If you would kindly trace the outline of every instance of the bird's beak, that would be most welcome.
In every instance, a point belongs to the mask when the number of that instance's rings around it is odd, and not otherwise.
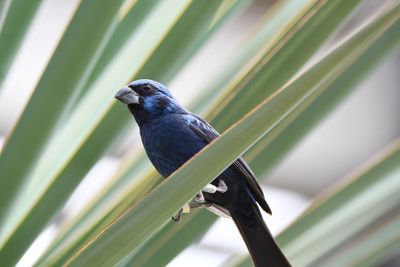
[[[139,95],[135,93],[132,89],[128,87],[125,87],[121,89],[116,93],[115,98],[127,105],[130,104],[139,104]]]

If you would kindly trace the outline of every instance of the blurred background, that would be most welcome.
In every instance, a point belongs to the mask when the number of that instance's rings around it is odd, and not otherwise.
[[[400,135],[400,52],[398,48],[391,54],[359,84],[356,89],[313,129],[262,181],[263,190],[273,211],[273,216],[264,216],[273,233],[277,234],[297,218],[310,204],[317,195],[327,190],[330,186],[341,182],[343,177],[367,160]],[[0,91],[0,145],[11,131],[28,101],[63,32],[79,3],[77,0],[45,0],[41,4]],[[201,96],[203,88],[207,87],[211,78],[228,64],[249,36],[268,15],[268,11],[281,1],[253,0],[245,3],[227,19],[172,80],[167,85],[176,97],[189,109],[193,100]],[[95,196],[110,180],[118,169],[121,158],[130,151],[142,149],[138,133],[133,121],[130,128],[125,130],[120,139],[94,166],[88,173],[62,210],[39,237],[20,261],[18,266],[30,266],[34,260],[38,258],[54,237],[61,225],[80,211],[85,203]],[[232,221],[221,217],[200,240],[187,248],[167,265],[171,267],[188,266],[222,266],[234,255],[246,254],[246,249]],[[394,4],[396,1],[365,0],[360,4],[346,21],[310,59],[301,72],[335,48],[352,33],[367,22],[381,9]],[[400,251],[376,266],[400,266]],[[119,89],[116,84],[115,91]]]

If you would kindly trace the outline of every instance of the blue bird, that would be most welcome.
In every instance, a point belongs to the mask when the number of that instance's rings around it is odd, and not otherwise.
[[[141,138],[148,157],[156,169],[163,177],[167,177],[204,147],[219,136],[218,132],[208,123],[195,114],[189,112],[182,107],[165,86],[153,80],[141,79],[133,82],[118,91],[115,97],[122,102],[126,104],[139,126]],[[257,204],[265,211],[272,214],[253,172],[242,158],[239,158],[197,195],[190,206],[191,208],[204,207],[219,215],[229,217],[233,219],[245,242],[255,265],[259,267],[271,266],[278,267],[291,266],[278,246],[263,220]],[[179,222],[182,210],[173,218]]]

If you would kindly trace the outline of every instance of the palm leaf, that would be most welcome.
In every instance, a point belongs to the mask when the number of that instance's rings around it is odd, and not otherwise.
[[[0,1],[0,56],[1,60],[0,69],[0,86],[2,85],[9,69],[18,50],[21,45],[26,32],[41,2],[40,0],[25,1],[21,0],[16,0],[12,1]]]
[[[86,246],[71,260],[70,264],[97,264],[116,263],[130,247],[134,248],[146,239],[146,235],[150,235],[159,227],[182,205],[192,197],[208,182],[213,178],[255,141],[264,135],[266,129],[270,134],[280,130],[280,125],[287,125],[286,121],[292,120],[290,113],[298,114],[302,107],[307,105],[321,93],[336,77],[342,73],[345,66],[354,61],[358,56],[349,57],[345,52],[354,51],[355,55],[364,51],[364,47],[372,44],[374,39],[367,34],[375,34],[380,35],[383,29],[390,27],[397,20],[397,13],[393,12],[361,33],[338,50],[298,79],[290,86],[283,89],[272,98],[265,102],[218,139],[187,163],[168,179],[155,189],[144,199],[121,216],[104,232]],[[360,46],[358,52],[353,49],[355,44],[359,45],[361,38],[366,38],[366,46]],[[228,145],[222,142],[229,137],[237,146],[233,148]],[[321,80],[312,87],[312,77],[317,77]],[[218,157],[224,155],[225,159],[218,162],[212,156]],[[330,70],[325,77],[321,75],[324,71]],[[338,64],[337,58],[342,58],[343,63]],[[183,193],[178,195],[174,192],[178,191]],[[392,36],[390,30],[387,35]],[[100,259],[98,255],[105,255]],[[247,138],[243,138],[246,133]]]
[[[399,175],[400,143],[397,139],[387,148],[367,163],[337,186],[316,199],[314,204],[295,222],[279,235],[277,240],[288,256],[292,263],[298,266],[309,266],[320,257],[336,246],[341,244],[345,239],[366,227],[389,211],[395,209],[399,202],[398,193],[400,184],[398,179]],[[236,266],[251,266],[250,258],[241,262]],[[345,254],[348,258],[353,252],[349,249]]]
[[[275,3],[254,26],[223,68],[207,77],[207,84],[192,104],[192,110],[203,114],[219,130],[226,130],[222,136],[163,182],[150,166],[142,150],[135,148],[123,155],[118,170],[100,192],[88,203],[82,203],[82,212],[62,220],[53,240],[35,266],[83,265],[164,266],[182,250],[205,233],[216,217],[204,211],[195,211],[179,225],[170,222],[169,217],[238,156],[243,154],[259,176],[265,176],[313,129],[388,55],[399,45],[399,5],[389,1],[376,11],[371,19],[328,53],[317,60],[313,57],[353,13],[356,8],[365,6],[364,1],[286,0]],[[0,266],[14,266],[25,251],[52,220],[91,168],[109,151],[113,153],[124,137],[131,118],[126,110],[113,99],[114,90],[133,79],[147,77],[167,83],[175,79],[181,70],[225,23],[234,22],[242,10],[248,12],[249,1],[214,1],[171,0],[157,1],[103,1],[81,0],[24,110],[7,137],[0,155]],[[309,210],[278,236],[278,240],[295,266],[334,266],[339,262],[344,266],[362,265],[373,266],[393,255],[398,245],[398,180],[399,142],[395,141],[388,149],[341,185],[329,190],[315,200]],[[0,85],[4,80],[41,1],[0,1]],[[240,266],[252,263],[245,257]]]
[[[362,56],[347,69],[343,68],[343,72],[321,95],[280,134],[274,138],[271,143],[271,138],[263,138],[255,147],[245,154],[245,158],[250,159],[250,165],[259,173],[271,169],[279,162],[278,160],[281,155],[277,153],[282,145],[285,149],[285,153],[298,142],[302,135],[310,131],[318,121],[318,118],[325,116],[331,107],[337,104],[349,90],[355,90],[354,84],[369,73],[372,67],[377,65],[382,58],[396,46],[395,35],[386,32],[385,37],[381,39],[366,51],[362,52]],[[181,240],[185,238],[183,234],[177,233],[180,226],[175,226],[169,223],[160,233],[151,238],[149,242],[141,249],[142,251],[132,258],[132,261],[147,262],[153,264],[160,261],[161,257],[155,257],[155,255],[166,253],[171,250],[165,248],[176,248],[175,253],[180,251],[179,246],[184,247]],[[368,39],[381,34],[382,26],[390,25],[397,16],[395,11],[391,16],[386,18],[375,24],[375,30],[371,25],[369,29],[365,29],[363,33],[354,37],[352,43],[347,44],[346,51],[350,54],[344,54],[334,53],[333,57],[338,60],[329,67],[341,66],[339,58],[353,57],[349,55],[355,53],[357,49],[363,49],[361,43],[368,41]],[[203,212],[195,215],[196,219],[185,222],[183,227],[191,228],[192,239],[188,240],[188,244],[199,238],[215,219],[213,216]],[[315,82],[319,81],[323,76],[321,75],[316,77]],[[391,31],[396,31],[396,27],[392,27]],[[395,38],[389,41],[385,38]],[[387,45],[391,47],[382,47],[382,45]],[[268,155],[276,155],[277,158]],[[154,247],[160,248],[155,251]],[[310,78],[308,82],[312,82]],[[199,223],[205,221],[207,223]]]

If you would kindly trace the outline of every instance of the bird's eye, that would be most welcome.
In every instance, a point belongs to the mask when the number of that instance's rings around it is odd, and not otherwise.
[[[145,85],[143,88],[144,91],[148,92],[152,90],[152,89],[149,85]]]

